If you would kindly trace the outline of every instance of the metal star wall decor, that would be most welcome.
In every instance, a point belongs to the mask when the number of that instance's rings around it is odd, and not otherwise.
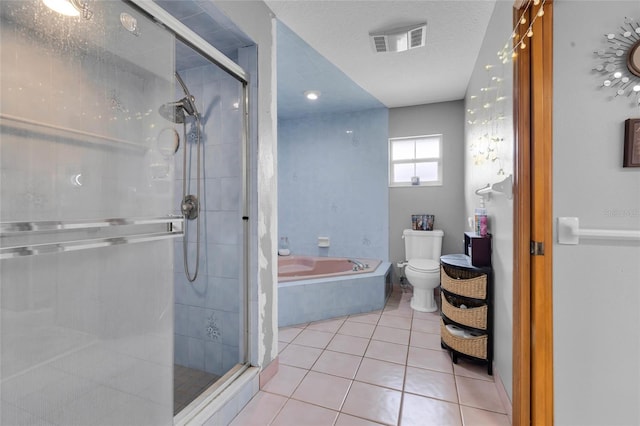
[[[626,97],[632,99],[632,105],[640,107],[640,25],[636,19],[625,18],[624,25],[620,26],[619,31],[605,34],[606,46],[594,51],[599,61],[593,69],[600,74],[602,87],[612,89],[615,97]]]

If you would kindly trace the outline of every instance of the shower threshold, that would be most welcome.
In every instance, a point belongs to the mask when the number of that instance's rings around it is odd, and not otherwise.
[[[174,364],[174,416],[186,407],[221,377],[207,372]]]

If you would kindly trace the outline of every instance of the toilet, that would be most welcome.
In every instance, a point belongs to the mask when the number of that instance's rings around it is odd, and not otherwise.
[[[402,237],[405,242],[405,256],[406,260],[404,270],[406,278],[413,287],[413,296],[410,303],[412,309],[422,312],[433,312],[437,310],[437,306],[434,297],[434,290],[440,283],[440,261],[442,241],[444,234],[443,230],[438,230],[428,231],[405,229]]]

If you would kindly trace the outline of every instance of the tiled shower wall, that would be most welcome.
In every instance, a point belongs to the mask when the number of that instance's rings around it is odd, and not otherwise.
[[[278,137],[278,171],[279,235],[288,237],[292,254],[374,258],[384,260],[388,258],[388,141],[388,108],[380,108],[363,111],[309,115],[301,118],[279,120]],[[329,250],[317,247],[317,236],[328,236],[330,240]]]
[[[202,116],[203,128],[201,139],[204,146],[204,173],[201,183],[201,216],[200,269],[196,280],[190,283],[184,273],[182,239],[175,242],[175,363],[184,366],[222,375],[240,361],[241,316],[242,248],[241,193],[242,187],[242,125],[240,104],[242,85],[214,65],[179,71],[190,91],[195,96],[198,109]],[[175,205],[177,214],[182,196],[183,170],[183,150],[186,144],[182,143],[175,157]],[[196,220],[189,222],[188,249],[189,269],[192,276],[195,267],[196,245]],[[196,150],[189,148],[192,165],[189,194],[196,194]],[[190,119],[187,124],[188,144],[194,147],[195,126]],[[176,100],[185,95],[177,85]],[[182,136],[182,124],[175,127]]]

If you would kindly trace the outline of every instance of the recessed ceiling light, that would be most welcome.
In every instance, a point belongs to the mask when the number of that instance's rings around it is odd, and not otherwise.
[[[309,100],[317,100],[320,96],[320,92],[318,91],[311,90],[309,91],[305,91],[304,93],[305,97]]]

